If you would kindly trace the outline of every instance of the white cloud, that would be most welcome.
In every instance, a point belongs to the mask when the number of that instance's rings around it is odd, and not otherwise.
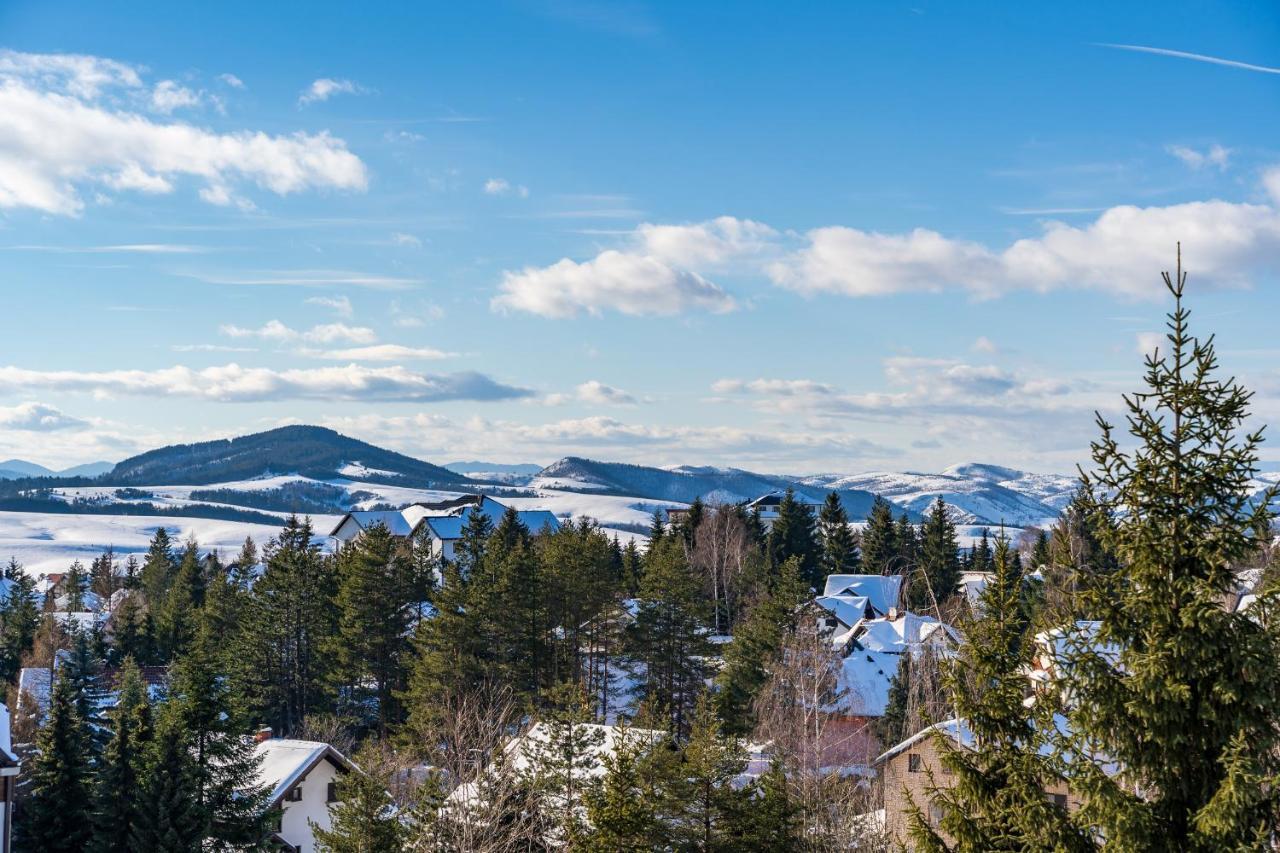
[[[979,336],[972,345],[972,349],[976,352],[987,354],[993,354],[998,351],[998,347],[992,340],[985,336]]]
[[[337,94],[362,94],[365,90],[351,80],[341,79],[320,78],[313,81],[308,88],[301,93],[298,100],[299,106],[326,101]]]
[[[712,389],[715,394],[738,394],[746,392],[761,395],[788,397],[826,395],[836,393],[836,389],[828,384],[807,380],[762,379],[751,380],[724,379],[713,382]]]
[[[420,283],[420,279],[389,276],[355,271],[339,270],[273,270],[258,272],[226,274],[210,273],[192,273],[192,277],[207,283],[242,286],[273,286],[322,287],[349,286],[380,290],[407,290]]]
[[[650,315],[671,315],[692,309],[726,312],[736,308],[734,300],[719,286],[694,272],[673,267],[653,257],[606,250],[592,260],[579,263],[566,258],[550,266],[505,273],[500,287],[501,293],[491,301],[498,310],[513,310],[560,318],[587,313],[597,316],[608,310],[635,316]]]
[[[330,309],[339,316],[348,318],[352,316],[353,312],[353,307],[349,298],[345,295],[341,295],[336,297],[320,296],[310,297],[305,300],[306,303]]]
[[[453,353],[431,348],[413,347],[395,344],[376,344],[368,346],[322,351],[306,350],[304,354],[325,359],[347,361],[384,361],[417,360],[436,360],[456,357],[458,353]]]
[[[44,432],[83,427],[87,425],[86,421],[68,415],[53,406],[37,402],[27,402],[11,407],[0,407],[0,430],[19,430],[37,432]]]
[[[287,326],[279,320],[274,319],[258,328],[247,328],[229,324],[220,327],[220,332],[228,337],[239,338],[255,338],[282,343],[294,343],[327,344],[342,341],[358,344],[373,344],[377,339],[375,332],[367,327],[355,327],[340,323],[324,324],[315,326],[307,330],[297,330]]]
[[[1223,58],[1157,47],[1123,44],[1103,43],[1098,46],[1128,51],[1139,52],[1183,59],[1269,74],[1280,74],[1280,68],[1264,66]]]
[[[1143,356],[1151,354],[1157,350],[1167,351],[1169,346],[1166,334],[1158,332],[1138,332],[1135,337],[1135,348],[1137,353]]]
[[[12,366],[0,367],[0,391],[9,392],[32,389],[90,393],[103,398],[118,395],[188,398],[225,402],[276,401],[293,399],[398,402],[436,402],[454,400],[497,400],[527,397],[530,391],[500,383],[482,374],[471,372],[435,375],[413,372],[401,366],[367,367],[354,364],[321,368],[276,370],[265,368],[246,368],[234,363],[197,370],[182,365],[154,370],[62,371],[31,370]]]
[[[1273,207],[1213,200],[1158,207],[1119,206],[1108,210],[1083,228],[1049,221],[1040,237],[1020,239],[1001,251],[920,228],[906,234],[883,234],[839,226],[820,228],[807,233],[807,245],[767,267],[776,284],[805,293],[830,292],[853,296],[872,296],[914,291],[933,292],[954,288],[987,297],[1018,289],[1044,291],[1060,288],[1094,288],[1131,297],[1159,298],[1165,292],[1158,272],[1170,267],[1176,243],[1182,241],[1183,255],[1195,281],[1229,287],[1246,286],[1280,256],[1280,216]]]
[[[1198,170],[1207,166],[1214,166],[1220,171],[1225,171],[1229,164],[1231,150],[1215,143],[1210,148],[1203,152],[1185,146],[1171,145],[1167,147],[1167,151],[1190,168]]]
[[[218,79],[226,85],[235,89],[241,89],[245,88],[245,85],[241,79],[235,75],[230,73],[224,73],[219,75]]]
[[[325,133],[273,136],[257,130],[220,133],[181,122],[159,123],[121,107],[119,99],[106,96],[108,91],[141,92],[140,72],[122,63],[88,56],[9,53],[0,53],[0,208],[30,208],[54,214],[75,215],[82,211],[81,188],[94,187],[161,193],[173,192],[176,178],[191,178],[204,184],[204,197],[213,203],[230,201],[232,186],[247,183],[280,195],[320,188],[363,190],[367,184],[366,166],[341,141]],[[171,92],[161,101],[180,97]]]
[[[410,234],[398,232],[394,232],[391,236],[391,240],[394,245],[408,247],[419,248],[423,245],[420,239]]]
[[[758,222],[726,216],[700,223],[672,225],[641,224],[635,231],[645,254],[682,267],[699,268],[707,265],[718,266],[767,251],[778,234],[773,228]]]
[[[182,86],[173,80],[162,80],[153,88],[151,96],[151,105],[154,110],[167,115],[180,108],[191,107],[199,105],[201,99],[199,94]]]
[[[514,185],[502,178],[489,178],[483,186],[483,190],[486,194],[494,196],[514,195],[523,198],[527,198],[530,194],[528,188],[522,185]]]
[[[634,395],[620,389],[605,384],[597,380],[591,380],[577,386],[575,392],[577,399],[583,402],[598,405],[635,405],[637,401]]]

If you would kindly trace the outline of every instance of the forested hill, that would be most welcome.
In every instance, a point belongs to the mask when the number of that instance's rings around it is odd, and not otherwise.
[[[320,480],[348,477],[359,480],[421,488],[456,486],[473,482],[469,478],[439,466],[347,437],[324,427],[297,425],[234,438],[159,448],[122,461],[104,478],[106,483],[122,485],[214,484],[254,478],[269,474],[293,473]]]
[[[595,493],[629,495],[653,499],[688,503],[698,498],[710,503],[739,502],[791,487],[805,500],[819,503],[829,490],[824,488],[808,488],[793,478],[760,474],[739,469],[704,466],[686,466],[668,469],[629,464],[605,462],[577,457],[566,457],[542,470],[531,482],[532,486]],[[871,492],[857,489],[837,489],[848,514],[855,519],[864,518],[874,498]]]

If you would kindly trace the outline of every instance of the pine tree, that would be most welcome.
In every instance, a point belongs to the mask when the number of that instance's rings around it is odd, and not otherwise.
[[[35,581],[12,559],[5,571],[6,579],[10,581],[6,594],[0,604],[0,676],[6,683],[14,683],[21,668],[23,657],[33,645],[40,620],[40,613],[36,602]]]
[[[311,521],[290,516],[280,533],[266,548],[266,569],[254,585],[242,619],[244,624],[234,657],[237,664],[236,678],[242,693],[272,729],[286,735],[297,731],[309,713],[325,708],[328,690],[327,667],[330,662],[322,650],[334,628],[332,560],[321,554],[313,539]]]
[[[1147,356],[1144,391],[1125,398],[1134,450],[1123,450],[1112,426],[1099,416],[1100,437],[1092,446],[1096,473],[1085,475],[1082,506],[1106,550],[1117,557],[1122,571],[1098,575],[1079,588],[1099,621],[1093,642],[1076,642],[1066,664],[1071,724],[1077,736],[1121,769],[1112,777],[1090,762],[1072,763],[1073,779],[1086,800],[1081,813],[1116,849],[1197,851],[1266,848],[1280,829],[1280,791],[1273,782],[1280,773],[1280,681],[1271,675],[1280,656],[1280,636],[1275,619],[1280,593],[1269,590],[1249,612],[1233,612],[1222,606],[1235,580],[1231,567],[1258,552],[1258,532],[1269,530],[1276,490],[1253,494],[1261,432],[1242,433],[1251,395],[1232,379],[1220,379],[1213,341],[1193,338],[1182,301],[1185,282],[1179,255],[1178,272],[1164,280],[1175,301],[1168,322],[1168,348]]]
[[[140,825],[142,802],[138,795],[146,779],[145,759],[152,734],[151,709],[146,687],[137,666],[131,658],[126,658],[121,668],[118,685],[119,698],[109,717],[111,737],[104,751],[97,777],[94,805],[94,838],[90,848],[95,853],[128,853],[133,850],[131,839],[136,827]]]
[[[246,537],[241,549],[231,567],[233,570],[230,575],[235,584],[246,589],[251,585],[260,562],[259,550],[252,537]]]
[[[820,562],[820,570],[823,575],[856,573],[860,567],[855,535],[849,525],[848,516],[837,493],[833,491],[829,493],[819,514],[818,525],[822,543],[822,554]]]
[[[357,708],[366,707],[371,699],[376,710],[378,731],[384,738],[390,725],[399,720],[398,694],[404,687],[405,673],[404,654],[407,650],[405,639],[415,612],[417,591],[413,564],[407,551],[383,524],[374,524],[339,551],[336,562],[337,584],[337,632],[328,642],[328,651],[333,661],[331,677],[344,693],[350,705]]]
[[[633,660],[644,667],[638,682],[639,695],[654,709],[660,709],[677,738],[685,734],[691,721],[693,709],[704,678],[704,661],[709,650],[706,638],[707,608],[700,581],[689,565],[682,541],[668,537],[649,552],[641,597],[633,622],[627,632],[627,642]]]
[[[894,562],[898,551],[892,504],[877,494],[868,515],[867,524],[861,535],[861,561],[864,572],[872,574],[895,574],[898,570]]]
[[[896,521],[894,536],[896,547],[896,556],[892,563],[893,573],[909,577],[918,572],[920,563],[920,541],[917,529],[911,522],[907,514],[903,512]]]
[[[736,740],[723,735],[708,698],[705,693],[697,701],[689,738],[683,747],[680,780],[672,794],[681,807],[672,832],[679,849],[711,851],[725,848],[725,831],[744,804],[743,796],[732,784],[746,766],[746,758]]]
[[[990,851],[1054,850],[1064,852],[1094,850],[1090,834],[1070,822],[1066,810],[1045,795],[1045,787],[1061,779],[1060,771],[1042,750],[1054,728],[1052,710],[1044,702],[1029,711],[1025,706],[1026,670],[1031,662],[1032,646],[1028,622],[1021,605],[1023,576],[1004,537],[1000,537],[993,555],[993,575],[981,594],[981,617],[967,625],[967,639],[944,672],[949,695],[959,718],[932,733],[944,769],[950,773],[949,784],[931,784],[928,796],[941,813],[936,826],[925,817],[918,802],[909,816],[911,840],[921,850]],[[948,731],[969,731],[976,748],[955,743]]]
[[[585,834],[582,813],[584,798],[597,785],[595,772],[600,766],[599,750],[604,740],[604,730],[591,724],[591,702],[578,685],[564,683],[551,690],[548,696],[548,706],[538,727],[526,734],[523,753],[529,767],[524,773],[529,790],[534,794],[552,838],[557,844],[571,844]]]
[[[125,563],[123,582],[124,588],[132,590],[139,588],[141,573],[141,567],[135,555],[130,555],[127,559]]]
[[[192,853],[201,849],[206,824],[195,795],[197,782],[189,747],[189,739],[178,714],[161,712],[149,746],[143,783],[137,794],[137,814],[131,832],[129,849],[151,853]]]
[[[103,697],[98,681],[102,666],[102,661],[95,652],[89,635],[80,629],[72,633],[70,653],[58,673],[58,679],[68,681],[74,694],[77,713],[90,732],[89,747],[91,760],[95,758],[103,742],[100,735],[103,722],[99,711],[100,701]]]
[[[472,573],[482,562],[488,542],[494,530],[494,526],[486,513],[478,505],[467,511],[467,520],[463,527],[460,540],[455,544],[453,560],[459,568],[463,578],[469,580]]]
[[[978,541],[972,547],[967,571],[986,573],[993,571],[993,553],[989,539],[988,530],[984,528]]]
[[[706,507],[700,496],[696,496],[678,526],[677,533],[683,537],[687,548],[694,549],[697,532],[706,515]]]
[[[407,848],[408,827],[397,813],[388,791],[390,779],[388,775],[374,770],[380,763],[374,749],[355,755],[355,764],[364,769],[346,773],[336,781],[337,803],[330,807],[331,826],[325,829],[312,822],[317,853],[399,853]]]
[[[161,661],[169,662],[184,654],[192,641],[196,630],[198,617],[197,610],[204,596],[204,585],[197,544],[192,540],[184,549],[182,557],[160,599],[154,600],[153,609],[156,626],[156,654]]]
[[[955,526],[950,518],[945,504],[939,495],[921,527],[919,571],[913,574],[907,590],[907,606],[911,611],[930,612],[944,604],[957,592],[961,577]]]
[[[666,773],[659,772],[663,767],[658,751],[668,752],[664,746],[655,747],[651,739],[635,732],[623,721],[615,735],[613,748],[602,760],[604,772],[600,784],[583,793],[588,829],[580,845],[582,849],[594,853],[640,853],[663,849],[670,839],[664,808],[666,804]]]
[[[797,500],[793,489],[788,489],[779,505],[778,514],[768,534],[768,554],[774,566],[781,566],[788,558],[797,557],[800,563],[801,577],[811,586],[821,588],[822,582],[818,545],[816,538],[814,517],[809,506]]]
[[[141,568],[139,581],[149,603],[154,606],[163,599],[177,565],[174,555],[172,542],[165,527],[159,527],[152,538]]]
[[[791,796],[783,763],[775,757],[767,771],[747,791],[751,799],[739,812],[728,828],[733,849],[747,851],[799,851],[807,849],[804,838],[801,809]]]
[[[84,596],[88,583],[88,577],[80,560],[75,560],[64,575],[64,583],[66,602],[64,609],[68,612],[83,612],[85,608],[85,600]]]
[[[793,557],[782,565],[776,586],[754,605],[736,631],[724,654],[724,663],[716,677],[717,690],[714,697],[715,709],[727,733],[744,736],[755,728],[754,703],[757,695],[769,677],[769,668],[780,651],[785,633],[795,622],[799,607],[809,593],[799,574],[799,560]]]
[[[98,596],[104,606],[119,587],[119,578],[117,572],[117,563],[113,549],[109,546],[101,555],[92,561],[90,569],[90,588],[93,593]]]
[[[30,851],[79,853],[85,849],[93,835],[91,804],[90,734],[86,723],[76,709],[77,696],[72,680],[58,678],[53,689],[47,719],[37,738],[35,756],[24,773],[29,779],[29,790],[21,819],[15,823],[18,849]]]
[[[648,537],[648,542],[649,550],[652,550],[656,544],[662,541],[666,534],[666,524],[664,514],[662,508],[655,508],[652,515]]]
[[[623,550],[623,564],[621,584],[621,589],[627,597],[633,598],[638,594],[643,574],[643,562],[636,541],[633,537],[627,543]]]
[[[262,834],[261,818],[267,803],[268,791],[257,782],[261,760],[256,754],[250,736],[252,729],[244,709],[215,665],[217,660],[210,636],[202,635],[195,641],[191,650],[173,669],[170,695],[160,715],[184,734],[190,758],[189,774],[193,787],[192,812],[208,845],[224,849],[255,842]]]

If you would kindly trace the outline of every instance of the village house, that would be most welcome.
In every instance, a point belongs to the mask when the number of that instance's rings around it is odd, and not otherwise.
[[[293,853],[314,853],[316,848],[314,828],[329,830],[332,824],[330,808],[339,801],[336,783],[342,775],[358,770],[352,762],[330,745],[323,742],[273,738],[268,728],[256,738],[254,753],[261,761],[258,781],[269,790],[267,809],[276,811],[278,816],[272,830],[272,840]]]
[[[496,527],[509,507],[486,495],[468,495],[450,500],[432,503],[416,503],[399,510],[373,511],[352,511],[345,514],[329,535],[337,548],[351,541],[364,530],[377,524],[383,524],[393,536],[415,538],[421,536],[430,544],[432,554],[452,560],[454,545],[461,537],[472,512],[483,512]],[[517,510],[518,518],[532,533],[559,530],[559,520],[548,510]]]
[[[952,719],[927,728],[881,754],[873,763],[883,780],[884,824],[888,837],[909,852],[911,848],[909,835],[910,815],[914,807],[918,807],[936,830],[942,817],[942,808],[932,801],[931,790],[949,787],[955,777],[942,763],[939,749],[934,737],[936,731],[963,748],[972,749],[976,746],[974,735],[964,721]],[[1073,811],[1080,807],[1080,798],[1070,790],[1063,780],[1045,788],[1046,797],[1061,806]]]
[[[774,522],[779,516],[779,507],[786,494],[778,490],[739,504],[748,513],[758,513],[763,527],[766,533],[771,530]],[[686,506],[666,509],[668,524],[675,525],[683,521],[690,511]],[[821,509],[821,502],[815,502],[800,494],[795,494],[795,500],[808,508],[815,517]]]
[[[7,706],[0,702],[0,853],[10,853],[11,848],[12,823],[15,793],[20,766],[19,760],[13,750],[10,717]]]

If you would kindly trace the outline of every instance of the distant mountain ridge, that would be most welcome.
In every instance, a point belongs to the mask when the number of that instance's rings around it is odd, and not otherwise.
[[[54,470],[42,465],[18,459],[0,461],[0,479],[18,479],[30,477],[95,477],[112,470],[115,464],[103,461],[82,464],[59,470]]]
[[[323,427],[301,425],[284,427],[250,435],[186,445],[170,445],[120,461],[104,480],[107,484],[128,486],[189,484],[203,485],[251,479],[271,474],[294,473],[317,480],[347,479],[420,488],[465,486],[475,481],[442,467],[348,437]]]

